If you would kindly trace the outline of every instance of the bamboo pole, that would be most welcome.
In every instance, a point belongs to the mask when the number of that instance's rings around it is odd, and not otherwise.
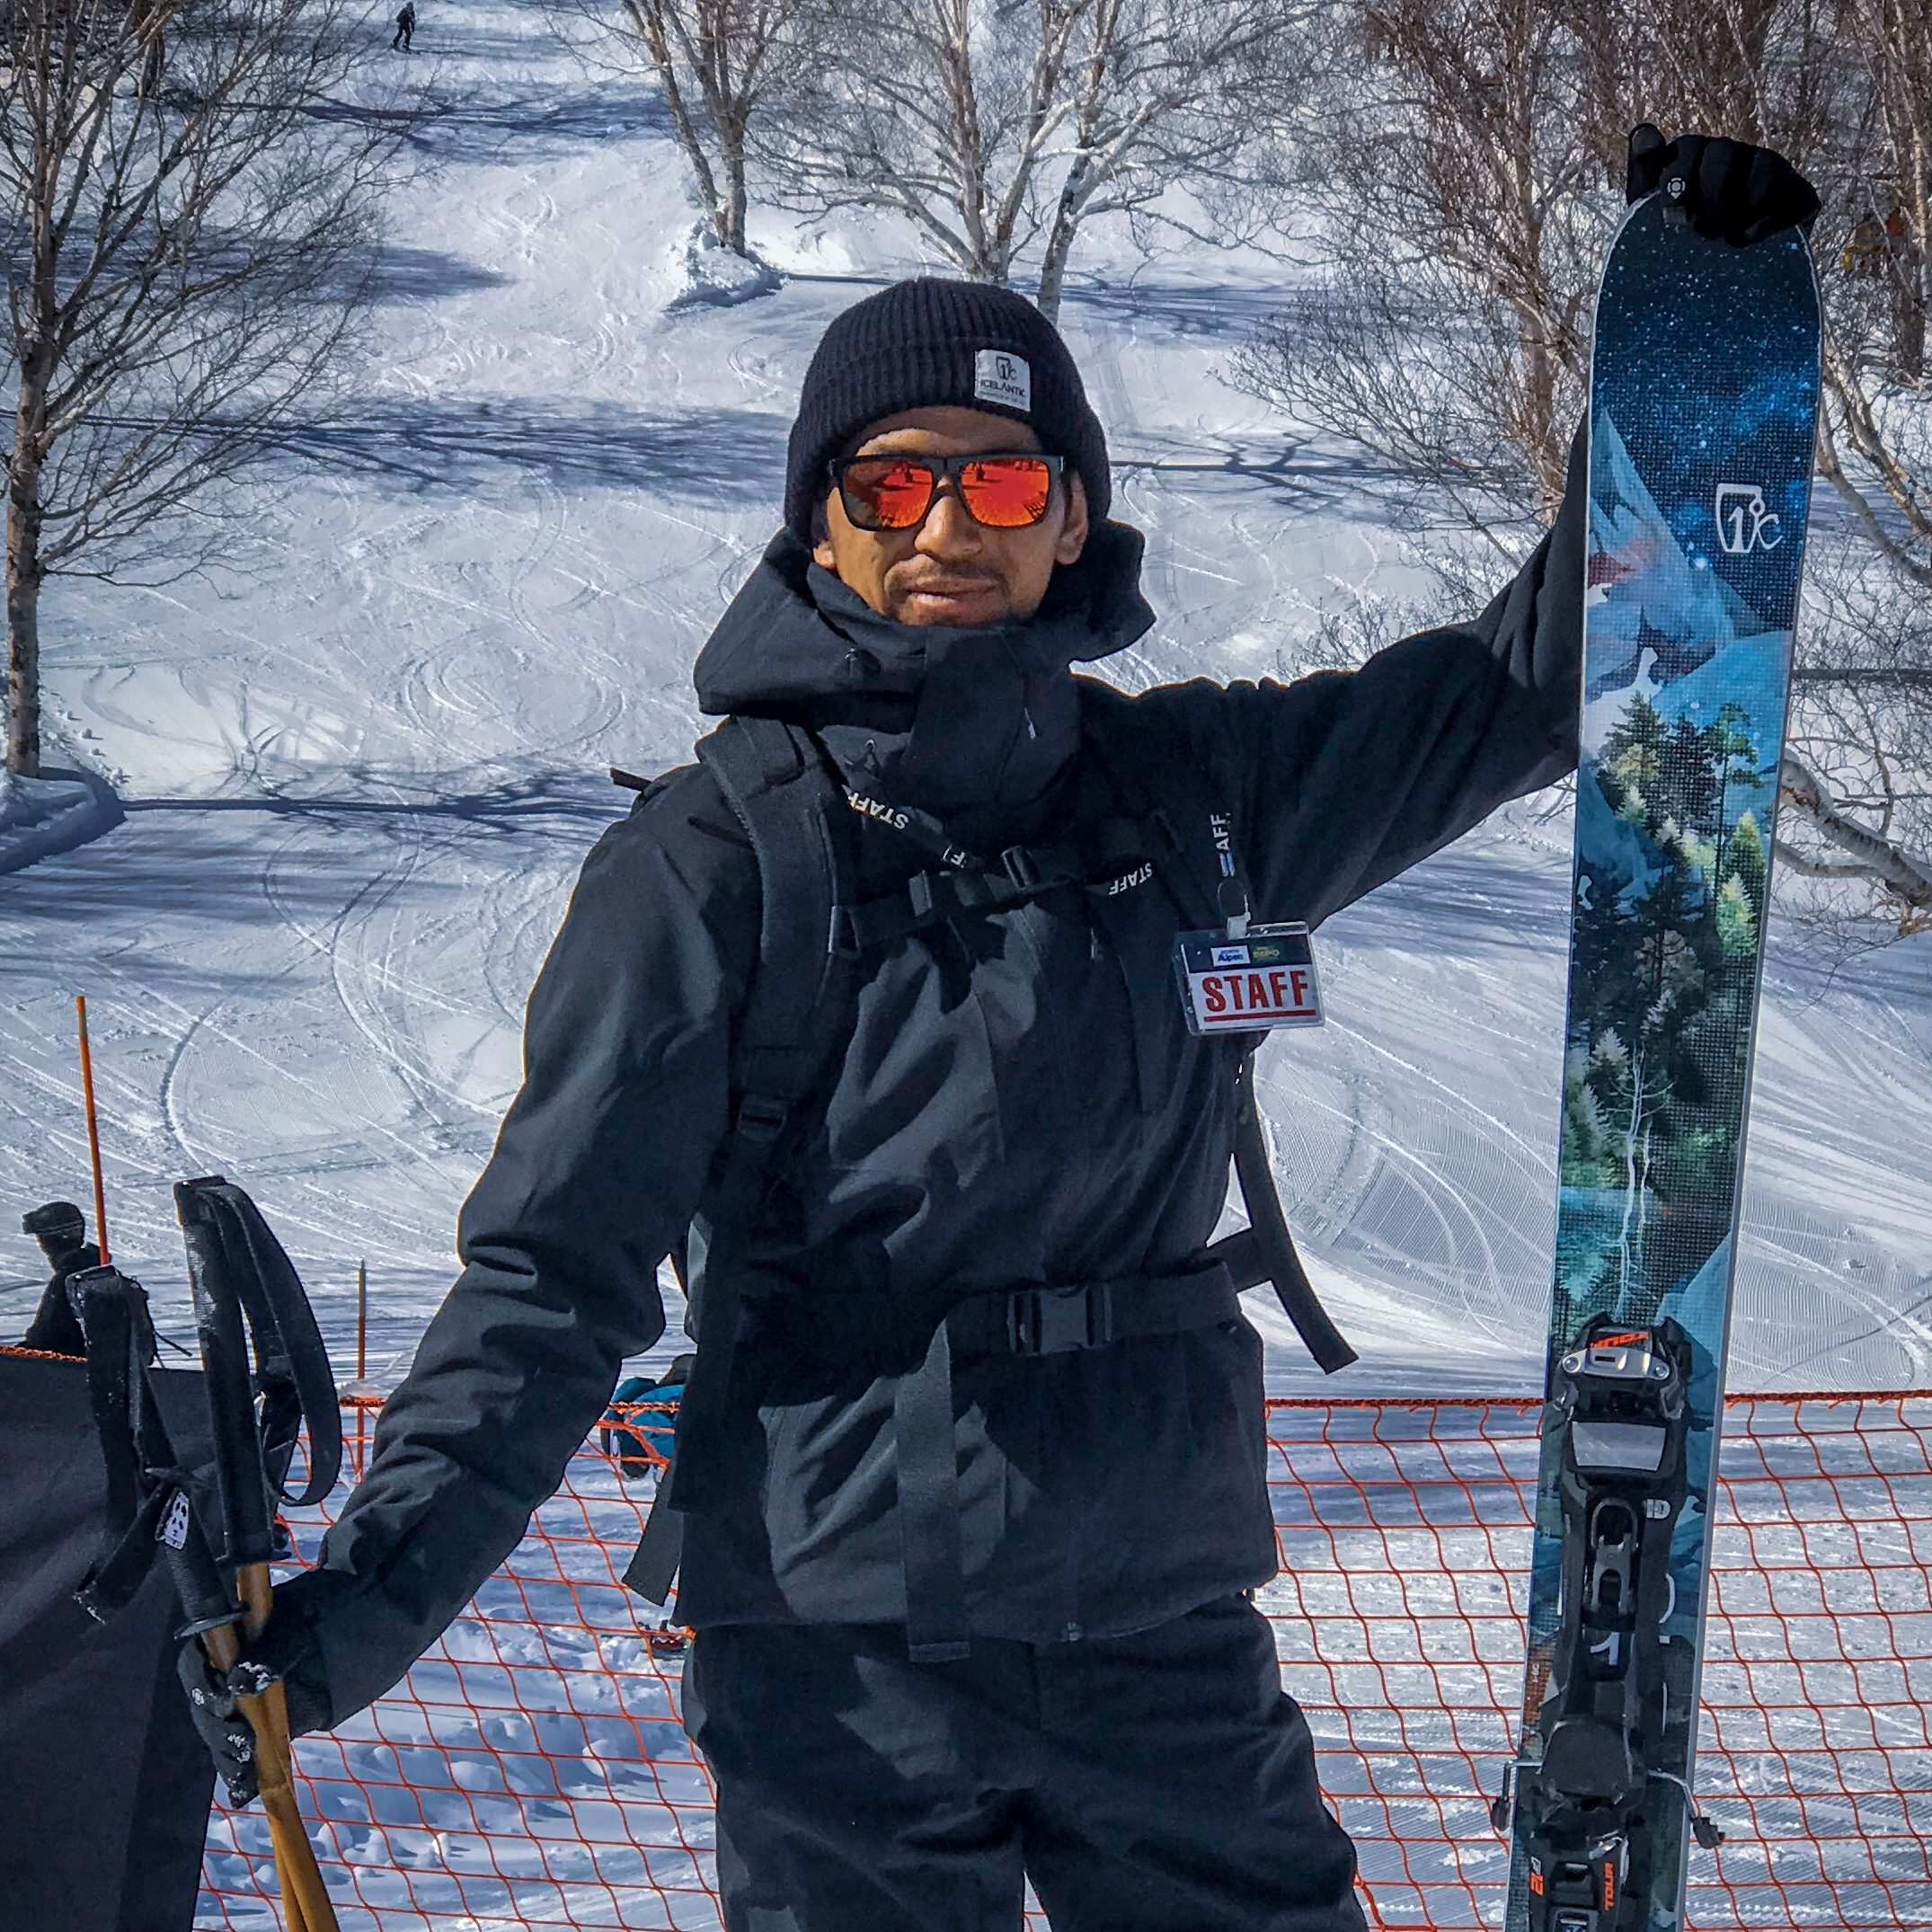
[[[284,1685],[277,1679],[260,1694],[237,1696],[236,1701],[255,1734],[257,1782],[268,1822],[288,1932],[340,1932],[301,1815],[296,1795]],[[245,1565],[236,1574],[244,1609],[243,1631],[252,1642],[265,1625],[272,1595],[267,1564]],[[205,1633],[202,1641],[216,1669],[226,1673],[241,1660],[241,1639],[235,1626],[222,1626]]]

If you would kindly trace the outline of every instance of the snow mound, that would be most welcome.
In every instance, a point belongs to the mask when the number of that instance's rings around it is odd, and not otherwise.
[[[741,255],[720,244],[707,223],[694,223],[683,245],[683,288],[668,306],[673,309],[691,307],[728,308],[775,292],[784,283],[780,272],[755,256]]]
[[[119,824],[123,815],[113,792],[102,780],[75,773],[57,772],[31,780],[0,769],[0,873],[18,870],[44,856],[75,848]]]

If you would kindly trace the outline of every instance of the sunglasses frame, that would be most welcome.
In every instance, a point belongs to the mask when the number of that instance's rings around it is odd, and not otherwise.
[[[1051,508],[1053,486],[1060,481],[1068,459],[1061,455],[1034,450],[999,449],[954,456],[943,456],[917,452],[880,451],[835,459],[826,465],[828,478],[837,490],[852,527],[870,534],[899,534],[920,528],[939,499],[942,484],[950,481],[967,517],[980,527],[997,529],[1037,528]],[[963,490],[960,474],[970,465],[1015,458],[1046,465],[1050,477],[1048,497],[1039,517],[1025,524],[1009,525],[987,524],[975,515]],[[926,469],[933,476],[932,492],[918,519],[901,526],[865,524],[854,513],[852,500],[845,489],[845,472],[861,463],[900,462]]]

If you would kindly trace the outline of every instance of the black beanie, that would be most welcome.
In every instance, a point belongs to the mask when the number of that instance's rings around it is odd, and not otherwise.
[[[826,486],[826,466],[866,426],[907,410],[951,405],[982,411],[1030,424],[1046,450],[1068,457],[1084,481],[1091,518],[1097,525],[1108,515],[1111,484],[1104,434],[1087,401],[1077,369],[1059,332],[1029,300],[1006,288],[952,279],[924,277],[895,284],[844,311],[829,327],[808,368],[788,448],[785,521],[803,543],[811,543],[813,513]]]

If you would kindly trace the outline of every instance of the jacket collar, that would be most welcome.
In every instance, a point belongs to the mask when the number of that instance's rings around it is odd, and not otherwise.
[[[851,782],[901,804],[917,805],[946,819],[962,838],[992,847],[1035,834],[1057,782],[1078,749],[1079,713],[1070,667],[1124,650],[1149,629],[1154,615],[1139,591],[1140,533],[1112,522],[1096,530],[1078,564],[1057,571],[1041,610],[1025,624],[973,627],[910,626],[883,617],[814,562],[789,530],[775,538],[701,651],[694,678],[705,713],[780,715],[814,726]]]

